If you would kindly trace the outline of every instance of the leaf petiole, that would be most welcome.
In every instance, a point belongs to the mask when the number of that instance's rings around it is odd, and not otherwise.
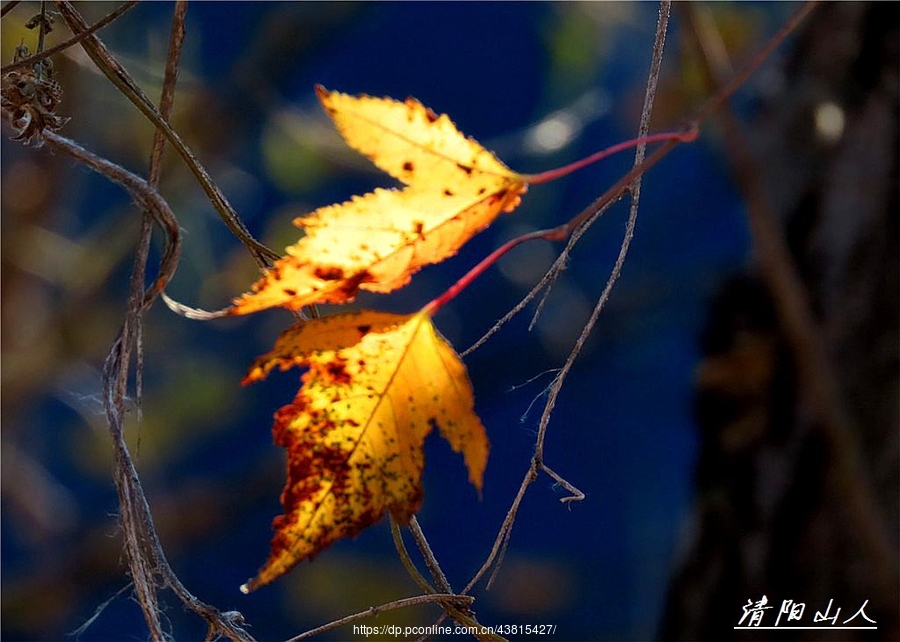
[[[552,241],[565,239],[569,233],[569,223],[556,227],[556,228],[534,231],[509,240],[491,253],[439,296],[428,303],[421,310],[431,317],[442,307],[456,296],[505,254],[518,245],[532,240],[543,239]]]
[[[624,194],[633,180],[643,174],[668,154],[675,147],[682,142],[683,138],[670,136],[662,146],[623,176],[599,198],[568,222],[554,228],[531,232],[507,241],[475,266],[442,294],[424,306],[421,310],[431,317],[444,305],[453,299],[473,281],[508,252],[519,244],[538,239],[553,241],[565,240],[578,228]],[[688,136],[683,139],[687,141],[696,139],[697,125],[692,125],[685,131],[694,132],[693,137]]]
[[[697,139],[699,132],[696,121],[683,129],[678,131],[665,132],[632,139],[613,145],[579,160],[561,167],[534,174],[528,174],[522,175],[522,180],[529,184],[537,184],[549,182],[562,177],[614,154],[641,145],[670,141],[685,142],[692,142]]]

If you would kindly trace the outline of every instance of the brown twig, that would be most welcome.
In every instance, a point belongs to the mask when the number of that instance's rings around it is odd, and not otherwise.
[[[584,233],[608,207],[619,200],[633,182],[666,156],[681,143],[693,140],[703,122],[707,120],[713,112],[730,98],[735,92],[763,63],[766,59],[792,33],[814,8],[817,0],[811,0],[799,8],[765,45],[718,91],[713,95],[697,110],[684,129],[685,135],[682,139],[672,139],[665,143],[639,164],[633,167],[597,199],[567,223],[552,229],[529,233],[526,240],[541,238],[549,240],[568,239],[567,245],[541,279],[523,299],[500,319],[480,338],[471,346],[462,352],[462,357],[467,355],[482,345],[514,316],[520,312],[539,293],[552,285],[565,268],[571,250]],[[529,328],[533,327],[546,299],[546,293],[536,311]],[[516,245],[519,239],[513,239],[507,245]]]
[[[527,296],[463,354],[467,354],[481,345],[505,323],[523,308],[539,291],[552,284],[567,262],[570,249],[594,220],[629,188],[633,197],[625,236],[612,272],[602,293],[565,364],[552,383],[539,426],[534,457],[498,533],[488,558],[466,587],[464,594],[472,588],[495,562],[499,564],[507,547],[519,507],[527,490],[542,472],[547,473],[571,493],[560,501],[568,502],[583,498],[583,493],[543,464],[543,448],[547,426],[563,382],[583,344],[605,305],[612,288],[620,273],[633,235],[639,196],[639,178],[653,165],[664,157],[682,141],[676,139],[665,143],[645,160],[643,146],[638,149],[633,168],[598,199],[567,224],[547,231],[543,237],[540,233],[529,233],[532,238],[558,238],[567,232],[571,235],[565,249],[540,281]],[[729,98],[783,41],[792,33],[814,8],[814,2],[809,2],[798,9],[785,24],[741,69],[735,76],[699,108],[689,127],[695,129]],[[661,53],[665,24],[658,24],[657,41],[654,46],[654,64],[656,74],[651,70],[641,122],[642,132],[648,126],[660,58],[655,55]],[[878,537],[871,537],[870,547],[875,555],[885,552],[884,544],[886,540]],[[661,3],[660,22],[668,15],[669,3],[665,0]],[[865,508],[853,507],[863,512]]]
[[[140,206],[151,213],[153,219],[163,230],[166,236],[166,241],[159,267],[157,280],[145,290],[142,288],[139,306],[142,311],[147,309],[175,272],[181,252],[181,239],[178,223],[168,204],[148,182],[118,165],[98,156],[69,139],[45,129],[42,136],[47,148],[65,154],[126,189]],[[4,110],[2,114],[3,120],[9,122],[10,115]]]
[[[412,516],[409,523],[409,528],[433,579],[441,590],[449,594],[455,594],[428,542],[415,516]],[[461,624],[475,630],[474,636],[480,640],[494,642],[501,642],[505,639],[484,629],[469,609],[462,610],[448,604],[444,605],[445,613]]]
[[[421,553],[428,569],[437,585],[443,592],[452,593],[454,592],[441,568],[415,516],[410,519],[409,526],[410,530]]]
[[[568,238],[566,246],[537,284],[510,310],[502,317],[483,335],[469,347],[460,353],[463,358],[481,346],[510,320],[523,309],[545,288],[549,289],[565,268],[572,248],[592,224],[612,205],[612,200],[596,212],[592,218],[588,219],[581,225],[573,230]],[[529,328],[531,330],[542,308],[546,296],[546,292],[536,310]],[[546,238],[543,234],[540,238]]]
[[[532,460],[527,471],[501,525],[491,549],[485,561],[480,568],[474,575],[461,593],[465,594],[469,593],[496,561],[502,559],[509,541],[518,511],[528,489],[539,476]]]
[[[415,565],[407,549],[403,540],[401,528],[398,522],[390,514],[390,523],[393,540],[402,564],[407,572],[417,585],[426,593],[436,593],[435,589],[419,571]]]
[[[424,576],[419,572],[411,558],[403,540],[401,528],[392,515],[390,519],[392,535],[397,552],[407,572],[420,588],[427,593],[433,594],[437,592]],[[410,529],[433,575],[444,579],[440,582],[446,595],[456,595],[453,591],[440,568],[438,563],[417,521],[415,524],[410,523]],[[459,622],[476,630],[482,627],[465,605],[461,607],[450,602],[440,601],[444,613],[435,621],[434,625],[440,624],[448,615]],[[495,642],[500,642],[504,638],[485,632],[474,634],[478,639],[491,640]]]
[[[569,357],[552,384],[540,422],[534,456],[515,498],[498,532],[488,558],[466,587],[465,593],[471,589],[497,560],[501,559],[508,543],[518,510],[526,491],[542,472],[547,473],[571,493],[560,501],[573,501],[584,494],[556,473],[550,473],[543,462],[543,445],[549,420],[564,379],[587,336],[608,299],[609,293],[619,274],[633,234],[636,206],[633,200],[625,237],[611,275],[589,319]],[[598,199],[567,224],[572,236],[564,251],[538,284],[525,298],[529,301],[543,288],[552,282],[564,267],[570,250],[578,236],[599,216],[606,207],[617,200],[646,170],[665,156],[682,141],[670,140],[642,161],[643,150],[639,148],[633,168]],[[730,97],[765,60],[799,25],[813,9],[811,2],[800,7],[787,22],[741,69],[734,78],[705,102],[697,112],[686,131],[695,130],[722,104]],[[524,308],[524,303],[520,303],[488,332],[463,354],[467,354],[479,346],[517,312]],[[644,113],[652,103],[651,88],[649,82]],[[668,13],[668,2],[663,1],[661,8],[661,22],[663,12]],[[658,23],[656,44],[660,44],[660,27]],[[560,227],[548,232],[556,234]]]
[[[168,122],[174,102],[178,65],[185,35],[185,24],[187,5],[186,1],[178,0],[174,10],[170,38],[159,109],[162,118]],[[151,213],[145,210],[142,216],[142,225],[132,273],[132,289],[139,287],[137,282],[144,283],[152,230]],[[135,347],[135,392],[134,397],[139,421],[141,417],[143,385],[143,330],[142,315],[137,314],[127,317],[126,323],[132,323],[134,327]],[[158,189],[161,174],[162,160],[166,140],[162,132],[157,129],[154,133],[153,145],[149,161],[148,184]]]
[[[11,0],[0,9],[0,17],[4,16],[11,10],[20,3],[21,0]]]
[[[167,562],[163,549],[156,538],[153,521],[148,521],[146,526],[154,530],[152,538],[153,545],[159,548],[154,552],[158,571],[164,585],[168,587],[177,595],[184,605],[205,619],[209,627],[208,639],[213,639],[221,635],[234,639],[245,639],[249,638],[241,627],[244,618],[237,612],[222,613],[217,609],[200,601],[188,591]],[[169,46],[159,109],[162,118],[167,122],[173,106],[179,61],[185,35],[187,4],[186,0],[178,0],[174,6]],[[126,325],[130,326],[130,331],[123,330],[123,338],[132,335],[135,357],[135,399],[140,410],[143,359],[142,340],[142,311],[129,307],[126,317]],[[137,292],[145,280],[147,255],[149,248],[150,236],[149,215],[145,210],[142,221],[141,236],[132,277],[132,293]],[[166,139],[163,133],[158,128],[155,133],[149,164],[148,182],[155,188],[159,182]],[[119,361],[120,370],[117,374],[127,383],[130,359],[124,358]],[[143,492],[139,484],[135,491]]]
[[[5,74],[11,71],[28,66],[54,55],[76,44],[87,37],[112,23],[138,4],[138,0],[128,0],[112,12],[80,33],[48,49],[36,52],[35,54],[21,60],[0,67],[0,74]],[[4,7],[3,15],[5,15],[8,5]],[[14,2],[10,5],[18,4]]]
[[[46,0],[41,0],[40,5],[40,11],[38,23],[38,39],[36,51],[39,54],[44,51],[44,44],[45,36],[50,27],[46,13]]]
[[[174,10],[162,90],[158,109],[161,119],[167,124],[173,107],[180,57],[186,32],[185,26],[187,9],[187,0],[176,0]],[[162,158],[166,142],[165,132],[158,128],[154,132],[153,146],[150,160],[148,180],[152,185],[157,186],[160,179],[162,164]]]
[[[543,464],[543,449],[547,427],[559,393],[566,377],[606,304],[613,288],[619,277],[632,241],[636,224],[642,178],[640,173],[628,186],[631,196],[631,204],[624,237],[612,271],[602,292],[588,320],[575,343],[562,368],[557,374],[551,386],[539,426],[536,447],[535,460]],[[658,21],[650,68],[637,138],[645,137],[649,131],[650,119],[657,89],[671,5],[671,0],[661,0]],[[634,168],[642,167],[647,146],[642,144],[637,147],[635,155]]]
[[[66,154],[112,181],[124,187],[145,210],[152,212],[153,219],[160,224],[168,237],[159,268],[159,276],[155,284],[145,289],[142,279],[133,279],[125,325],[113,345],[104,365],[103,387],[105,392],[103,399],[114,447],[115,463],[114,477],[120,502],[120,516],[134,587],[147,622],[151,639],[162,640],[166,637],[159,619],[159,607],[155,589],[159,550],[152,524],[152,519],[124,438],[123,423],[127,382],[127,365],[130,355],[133,325],[127,321],[140,315],[153,301],[161,288],[159,284],[167,282],[174,272],[180,255],[180,234],[176,219],[163,198],[143,179],[85,149],[67,138],[45,130],[42,138],[49,149]]]
[[[646,146],[642,144],[637,147],[634,166],[631,171],[616,184],[629,189],[632,195],[632,202],[625,234],[616,262],[597,303],[567,359],[551,385],[539,425],[532,461],[500,529],[488,558],[466,587],[466,592],[472,588],[496,561],[495,569],[490,581],[494,578],[508,544],[519,508],[527,490],[543,471],[571,493],[561,500],[566,502],[584,499],[584,493],[544,464],[544,445],[550,418],[566,377],[605,305],[614,284],[619,276],[633,236],[639,200],[641,177],[647,166],[644,156]],[[638,138],[646,136],[659,77],[671,4],[670,0],[661,0],[659,14]],[[573,231],[581,228],[585,223],[596,219],[601,211],[614,200],[610,195],[611,189],[587,210],[574,219]],[[665,144],[654,156],[659,155],[670,146],[678,144],[677,140]]]
[[[143,179],[96,155],[64,137],[45,130],[43,139],[49,149],[66,154],[112,181],[122,185],[165,231],[167,240],[159,268],[159,275],[155,284],[145,289],[143,275],[138,279],[133,277],[125,324],[113,345],[104,365],[103,385],[105,393],[103,399],[114,447],[115,463],[114,477],[120,502],[120,518],[134,586],[152,639],[161,640],[166,638],[159,616],[160,611],[155,588],[161,550],[152,523],[150,512],[124,438],[123,423],[127,382],[127,370],[132,342],[134,322],[149,306],[176,269],[181,247],[179,227],[173,213],[161,196]]]
[[[97,36],[92,34],[79,43],[88,55],[119,91],[129,99],[166,137],[182,158],[200,184],[222,219],[232,232],[245,246],[261,268],[267,267],[280,256],[255,239],[232,206],[184,141],[166,121],[146,95],[134,81],[128,72],[111,53]],[[57,0],[56,4],[60,13],[74,34],[79,34],[86,30],[87,26],[82,16],[69,0]]]
[[[125,322],[106,359],[103,371],[104,405],[113,442],[115,459],[114,476],[120,503],[120,520],[134,588],[146,620],[151,639],[163,640],[168,638],[161,621],[157,590],[160,585],[170,587],[186,606],[203,617],[210,626],[210,638],[224,636],[234,640],[249,641],[253,639],[242,629],[243,617],[237,612],[223,613],[200,601],[187,591],[169,566],[155,530],[148,503],[124,438],[125,400],[132,353],[136,349],[138,356],[138,380],[140,380],[140,332],[142,316],[174,274],[180,256],[181,242],[179,227],[174,215],[153,184],[96,155],[70,140],[45,129],[40,136],[49,149],[66,154],[112,181],[124,187],[142,208],[144,213],[140,240],[134,264]],[[173,22],[173,39],[170,49],[167,82],[162,103],[164,112],[170,111],[177,59],[181,46],[185,8],[182,2],[177,5]],[[149,287],[145,285],[152,222],[158,223],[167,236],[156,280]],[[162,144],[155,145],[151,163],[153,183],[158,181]],[[8,123],[11,115],[4,110],[2,116]]]
[[[467,596],[449,594],[432,593],[413,597],[400,599],[376,606],[371,607],[363,611],[347,616],[310,630],[291,638],[286,642],[296,642],[313,636],[387,611],[400,609],[421,604],[434,603],[453,603],[463,606],[467,606],[473,602],[474,598]]]
[[[736,90],[744,84],[748,79],[763,63],[808,16],[816,7],[818,0],[807,0],[791,15],[787,21],[746,64],[702,105],[696,113],[694,118],[698,122],[702,122],[729,100]]]

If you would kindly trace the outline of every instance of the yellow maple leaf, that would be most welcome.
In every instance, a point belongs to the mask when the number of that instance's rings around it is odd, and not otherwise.
[[[244,383],[263,379],[274,367],[308,366],[295,401],[276,412],[273,432],[276,443],[288,449],[287,481],[281,497],[284,514],[276,518],[270,556],[258,575],[240,588],[247,593],[277,578],[303,559],[310,558],[339,538],[353,536],[389,511],[402,523],[418,510],[422,500],[421,475],[424,463],[423,441],[436,424],[455,452],[462,452],[471,482],[480,492],[490,444],[474,408],[474,397],[466,369],[452,347],[439,335],[425,311],[409,315],[364,311],[336,315],[293,326],[281,335],[272,351],[256,360]]]
[[[244,295],[236,299],[227,313],[238,316],[278,305],[297,310],[313,303],[342,303],[351,300],[360,289],[386,293],[405,285],[422,266],[442,261],[455,254],[468,239],[492,223],[500,213],[514,210],[527,187],[523,176],[512,171],[472,139],[461,134],[446,115],[439,116],[412,98],[402,102],[387,98],[347,95],[317,87],[319,98],[348,144],[372,159],[377,166],[408,185],[402,190],[380,189],[347,202],[320,208],[310,215],[294,220],[307,233]]]
[[[520,178],[473,139],[461,134],[446,114],[438,115],[411,96],[404,101],[363,95],[354,96],[338,92],[331,92],[318,85],[316,91],[321,103],[348,145],[368,157],[378,167],[407,185],[424,184],[433,187],[460,187],[476,192],[482,188],[496,192],[503,186]]]

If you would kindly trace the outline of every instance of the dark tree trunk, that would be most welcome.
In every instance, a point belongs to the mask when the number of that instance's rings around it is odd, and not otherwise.
[[[836,491],[834,447],[809,411],[788,340],[763,280],[750,273],[725,284],[712,306],[703,344],[705,359],[698,370],[696,416],[701,433],[692,532],[679,569],[671,581],[661,635],[665,639],[821,639],[824,631],[734,631],[749,600],[769,599],[762,625],[774,626],[784,600],[806,603],[801,621],[778,623],[810,626],[817,611],[841,609],[835,626],[852,617],[867,599],[865,615],[877,622],[877,632],[845,630],[828,635],[843,640],[900,640],[897,555],[900,544],[900,421],[898,266],[898,175],[898,118],[898,59],[898,12],[895,3],[825,3],[816,9],[785,65],[783,88],[766,108],[754,134],[762,143],[757,151],[771,206],[780,217],[796,264],[801,272],[862,460],[862,475],[875,493],[878,513],[873,523],[853,523],[841,502],[846,495]],[[888,563],[875,566],[864,542],[872,528],[887,536]],[[845,626],[871,625],[859,615]]]

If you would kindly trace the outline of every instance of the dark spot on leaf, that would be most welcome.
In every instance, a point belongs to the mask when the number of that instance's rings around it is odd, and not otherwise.
[[[439,119],[439,117],[432,109],[428,108],[426,111],[426,117],[429,123],[433,123]]]
[[[443,191],[443,194],[449,197],[449,196],[453,196],[455,194],[449,188],[445,188]]]
[[[297,295],[297,290],[296,290],[292,288],[283,288],[283,293],[289,297],[293,297]]]
[[[371,325],[366,324],[362,324],[357,326],[357,330],[362,334],[360,335],[366,335],[371,329]]]
[[[346,359],[339,356],[335,356],[334,360],[327,362],[322,369],[321,373],[324,385],[347,385],[351,383],[351,377],[346,368]]]
[[[471,175],[473,171],[473,168],[459,163],[457,163],[457,167],[468,175]]]
[[[334,266],[317,266],[314,271],[314,275],[318,278],[325,281],[336,280],[344,279],[344,272],[341,268]]]
[[[411,161],[407,161],[405,162],[404,162],[402,167],[404,171],[408,172],[412,172],[414,169],[414,165]]]
[[[347,299],[354,297],[359,290],[361,282],[370,282],[372,279],[372,275],[366,270],[361,271],[345,277],[345,281],[341,286],[339,290]]]
[[[423,236],[424,223],[420,221],[413,221],[413,232],[417,235],[421,237]]]
[[[486,188],[483,187],[478,190],[478,195],[482,195],[486,192]]]

